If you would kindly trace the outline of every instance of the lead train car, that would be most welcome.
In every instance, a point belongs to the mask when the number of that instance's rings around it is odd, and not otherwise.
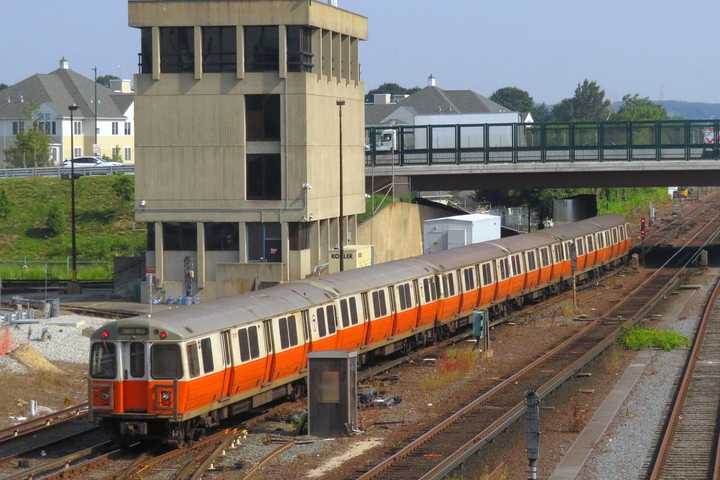
[[[431,341],[464,325],[473,308],[486,308],[498,313],[514,304],[543,297],[568,285],[574,256],[577,276],[584,277],[626,258],[630,245],[626,221],[621,216],[601,216],[535,233],[470,246],[283,285],[206,304],[157,313],[150,318],[138,317],[111,323],[97,330],[91,338],[89,399],[92,416],[125,439],[147,437],[179,442],[196,436],[223,419],[276,399],[304,391],[308,352],[322,350],[357,350],[363,359],[375,355],[384,355]]]

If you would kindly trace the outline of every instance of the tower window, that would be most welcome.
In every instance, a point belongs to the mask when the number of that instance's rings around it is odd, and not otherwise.
[[[281,159],[279,154],[248,154],[246,174],[247,182],[247,200],[281,200]]]
[[[203,27],[202,31],[203,41],[203,71],[209,73],[232,72],[236,72],[237,68],[237,48],[236,27]]]
[[[288,72],[312,72],[313,66],[312,39],[312,29],[304,26],[287,26],[288,68]]]
[[[160,45],[161,71],[165,73],[190,73],[194,72],[194,29],[191,27],[160,27]]]
[[[281,227],[280,223],[247,223],[247,230],[248,259],[251,261],[268,262],[282,262],[281,239]]]
[[[245,70],[249,72],[279,71],[279,31],[277,26],[249,26],[245,28]]]
[[[280,141],[280,95],[246,95],[246,133],[247,141]]]

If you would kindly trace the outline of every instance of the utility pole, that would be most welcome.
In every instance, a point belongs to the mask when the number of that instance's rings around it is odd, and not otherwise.
[[[75,157],[74,153],[74,112],[78,110],[78,104],[73,104],[69,106],[71,123],[70,131],[71,147],[71,229],[71,252],[72,260],[71,281],[76,284],[77,280],[77,255],[76,232],[76,210],[75,187],[74,162]]]
[[[528,480],[538,480],[538,469],[537,465],[540,457],[540,399],[534,391],[527,393],[526,399],[527,407],[527,415],[526,436],[527,446],[528,468]]]
[[[339,197],[339,237],[339,268],[341,272],[344,271],[344,219],[344,210],[343,197],[344,193],[343,188],[343,123],[342,108],[347,103],[343,100],[338,100],[336,104],[337,104],[339,111]]]
[[[98,120],[98,107],[97,84],[97,70],[98,72],[97,66],[93,67],[94,75],[94,150],[93,154],[95,155],[99,154],[95,151],[98,145],[98,136],[97,132],[98,126],[97,124]]]

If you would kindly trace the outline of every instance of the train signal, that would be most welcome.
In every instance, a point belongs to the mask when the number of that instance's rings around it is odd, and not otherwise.
[[[647,233],[647,226],[645,217],[640,218],[640,235],[642,240],[646,239]]]

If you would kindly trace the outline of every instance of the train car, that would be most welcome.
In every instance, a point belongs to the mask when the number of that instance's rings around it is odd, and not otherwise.
[[[89,396],[91,416],[127,441],[145,437],[180,443],[193,438],[228,417],[290,395],[304,393],[308,353],[325,350],[357,350],[362,360],[424,345],[446,335],[468,323],[468,314],[475,308],[485,308],[496,314],[567,287],[571,275],[583,276],[623,260],[630,248],[625,220],[618,216],[602,216],[542,231],[302,281],[289,283],[207,304],[179,308],[107,324],[96,331],[91,338]]]

